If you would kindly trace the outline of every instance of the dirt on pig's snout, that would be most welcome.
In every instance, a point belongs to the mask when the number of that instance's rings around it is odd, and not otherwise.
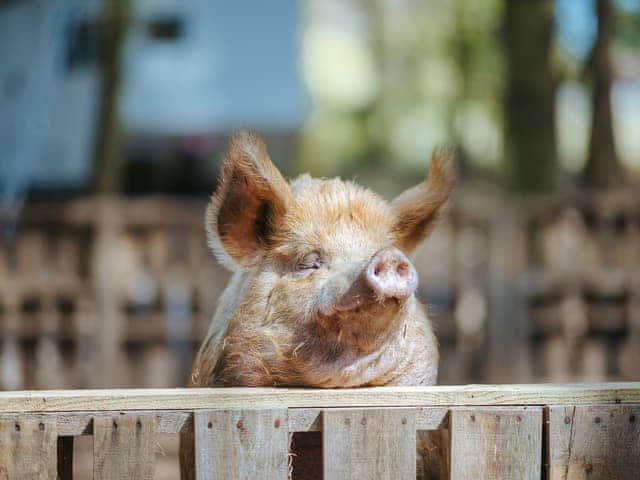
[[[270,160],[264,145],[257,136],[242,132],[232,138],[218,184],[205,218],[209,243],[217,258],[234,273],[222,297],[193,367],[191,379],[194,386],[299,386],[329,388],[387,385],[419,385],[436,383],[438,360],[437,343],[424,306],[416,299],[417,273],[407,255],[431,232],[444,210],[455,179],[450,159],[434,153],[427,179],[388,203],[376,194],[353,183],[335,179],[325,180],[302,176],[288,184]],[[185,437],[181,448],[182,478],[193,478],[193,440]],[[296,472],[316,467],[298,462],[294,467],[294,478],[302,478]],[[300,449],[318,448],[305,445],[301,438],[297,443]]]

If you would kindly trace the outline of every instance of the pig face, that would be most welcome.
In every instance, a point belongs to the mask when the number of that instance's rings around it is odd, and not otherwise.
[[[220,181],[206,215],[209,244],[220,261],[240,275],[230,310],[244,311],[246,315],[259,318],[260,328],[269,329],[278,337],[273,343],[293,349],[300,345],[306,350],[322,351],[331,356],[335,348],[319,348],[321,343],[348,345],[362,353],[373,351],[397,329],[406,305],[412,300],[418,283],[417,274],[407,255],[426,237],[442,214],[453,183],[452,164],[441,154],[433,154],[428,180],[404,192],[389,204],[370,191],[348,181],[315,179],[305,175],[288,184],[271,161],[263,143],[257,136],[242,132],[233,137],[221,173]]]

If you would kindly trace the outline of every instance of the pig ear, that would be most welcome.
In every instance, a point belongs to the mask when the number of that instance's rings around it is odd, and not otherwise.
[[[289,185],[270,159],[265,146],[260,137],[242,130],[231,138],[229,148],[220,175],[218,184],[206,213],[206,226],[209,244],[219,261],[228,267],[233,268],[238,264],[242,266],[250,266],[268,249],[274,233],[283,217],[292,198],[292,194]]]
[[[452,152],[447,150],[436,150],[432,156],[429,174],[425,181],[407,190],[394,199],[391,204],[395,216],[395,220],[392,232],[395,238],[396,246],[407,253],[411,252],[419,243],[427,237],[446,211],[449,196],[455,185],[455,167]]]

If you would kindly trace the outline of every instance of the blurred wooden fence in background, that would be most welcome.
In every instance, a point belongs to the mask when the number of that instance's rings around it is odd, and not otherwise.
[[[0,381],[4,389],[104,386],[171,386],[184,384],[194,350],[203,336],[217,297],[226,282],[226,272],[216,264],[205,244],[203,225],[204,204],[160,198],[88,200],[55,205],[30,205],[25,208],[14,239],[2,245],[0,259],[0,326],[2,333],[2,369]]]
[[[216,263],[206,246],[203,225],[204,201],[158,197],[86,199],[56,204],[32,204],[25,207],[13,238],[0,236],[0,387],[4,389],[121,386],[166,387],[184,385],[193,354],[203,336],[228,274]],[[640,214],[640,198],[629,193],[516,206],[508,204],[487,208],[457,206],[416,256],[415,263],[421,277],[421,296],[429,305],[436,322],[442,350],[441,381],[447,383],[640,379]]]

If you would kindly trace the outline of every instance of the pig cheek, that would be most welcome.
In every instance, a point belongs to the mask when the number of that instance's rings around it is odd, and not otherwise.
[[[313,317],[321,317],[335,314],[334,307],[338,297],[341,292],[340,286],[328,272],[318,272],[308,283],[308,291],[306,294],[310,301],[309,303],[310,307],[309,315]]]
[[[272,291],[270,303],[272,311],[277,312],[277,315],[285,322],[298,323],[306,320],[312,317],[315,307],[315,297],[314,280],[308,277],[298,279],[284,279],[278,283]]]

